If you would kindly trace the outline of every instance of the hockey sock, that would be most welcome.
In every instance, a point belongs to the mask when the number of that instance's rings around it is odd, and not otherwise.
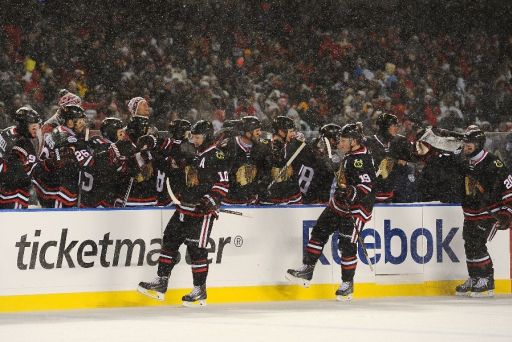
[[[310,239],[304,251],[303,262],[306,265],[315,265],[317,261],[321,255],[325,244],[319,241],[314,239]]]
[[[355,272],[357,265],[357,259],[356,255],[352,255],[354,256],[342,256],[341,261],[341,272],[343,281],[349,281],[353,280],[355,273]]]
[[[487,254],[479,258],[469,259],[466,260],[468,271],[470,277],[485,277],[494,275],[493,265],[491,257]]]
[[[170,276],[172,270],[175,264],[179,261],[178,256],[179,256],[178,251],[169,251],[162,249],[160,253],[160,256],[158,262],[158,270],[157,272],[158,276]]]

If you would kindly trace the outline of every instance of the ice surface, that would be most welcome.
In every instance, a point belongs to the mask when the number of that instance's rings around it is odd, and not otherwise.
[[[201,308],[185,308],[176,306],[63,311],[5,314],[0,314],[0,342],[30,341],[45,342],[71,341],[75,342],[132,341],[238,341],[299,341],[335,339],[339,341],[382,341],[386,342],[405,341],[414,342],[431,341],[512,341],[512,296],[508,295],[489,299],[478,299],[451,297],[422,297],[371,299],[360,299],[347,303],[327,301],[275,302],[270,303],[209,305]]]

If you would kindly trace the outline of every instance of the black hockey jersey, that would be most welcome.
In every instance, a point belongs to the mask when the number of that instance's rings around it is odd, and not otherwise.
[[[197,217],[203,216],[205,214],[197,212],[195,205],[204,197],[220,206],[221,202],[228,192],[229,186],[229,175],[226,157],[223,151],[219,149],[216,145],[212,145],[203,151],[196,154],[189,164],[185,165],[185,178],[186,190],[179,194],[179,199],[182,203],[177,206],[177,211],[185,215]]]
[[[298,180],[304,203],[328,204],[331,190],[333,183],[333,175],[341,159],[335,160],[340,157],[335,153],[331,161],[328,156],[325,145],[322,139],[316,138],[311,141],[298,158],[301,164],[299,171],[299,178]]]
[[[407,177],[409,172],[402,166],[397,163],[398,159],[409,161],[411,160],[411,150],[404,136],[398,135],[389,141],[377,135],[366,138],[365,143],[373,156],[377,170],[377,176],[375,180],[375,193],[377,202],[392,202],[395,196],[396,184],[405,184],[398,177]]]
[[[81,169],[89,164],[92,159],[92,155],[87,144],[82,137],[76,135],[73,130],[61,125],[54,129],[53,132],[45,137],[45,142],[40,156],[41,160],[34,169],[33,176],[33,181],[39,200],[43,206],[51,205],[57,207],[73,207],[77,205],[79,176]]]
[[[265,157],[268,153],[268,147],[260,142],[254,143],[249,145],[244,143],[240,136],[235,136],[228,140],[221,148],[224,152],[228,161],[229,177],[229,191],[223,202],[230,205],[239,204],[256,204],[259,186],[262,184],[262,171],[265,167]]]
[[[27,208],[29,204],[30,191],[31,185],[31,173],[37,161],[35,149],[31,141],[27,138],[17,133],[15,126],[4,129],[0,133],[0,208]]]
[[[345,155],[337,172],[336,177],[337,187],[347,186],[351,188],[352,196],[348,201],[344,198],[338,198],[336,191],[331,197],[328,205],[337,215],[346,217],[353,216],[356,221],[360,220],[363,224],[371,219],[373,207],[375,200],[374,186],[375,178],[375,168],[373,159],[367,148],[363,146],[361,148]]]
[[[269,189],[264,187],[260,188],[259,198],[259,204],[269,205],[280,204],[278,205],[291,204],[298,204],[302,202],[302,194],[299,187],[299,172],[301,165],[300,161],[296,158],[287,168],[286,163],[302,144],[301,141],[295,139],[288,143],[284,143],[279,140],[274,140],[268,143],[271,152],[267,157],[263,176],[268,184],[272,184]]]
[[[464,214],[466,220],[483,220],[493,218],[496,213],[512,207],[512,175],[509,168],[496,156],[485,150],[482,151],[468,161],[463,164],[464,184],[462,206]]]

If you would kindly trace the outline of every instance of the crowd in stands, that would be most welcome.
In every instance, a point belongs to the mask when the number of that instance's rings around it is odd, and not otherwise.
[[[171,119],[184,118],[193,122],[199,119],[211,119],[218,128],[224,120],[253,114],[267,124],[279,114],[293,118],[306,134],[329,122],[361,121],[371,128],[376,110],[385,109],[397,115],[403,124],[404,133],[413,136],[412,123],[426,123],[455,131],[475,122],[488,131],[512,131],[512,86],[512,35],[469,28],[464,32],[411,29],[390,21],[365,26],[352,17],[352,26],[328,25],[321,20],[325,7],[315,5],[266,2],[228,2],[224,5],[218,3],[202,6],[196,3],[164,9],[162,15],[153,19],[158,6],[151,1],[147,17],[137,11],[105,5],[91,16],[77,14],[93,10],[85,4],[73,4],[63,8],[46,4],[33,5],[48,8],[32,11],[29,19],[3,23],[0,32],[0,128],[10,125],[10,114],[22,105],[28,104],[48,118],[54,113],[58,89],[65,88],[83,97],[83,105],[94,129],[98,128],[103,118],[111,116],[128,119],[127,100],[141,95],[151,104],[153,124],[164,131]]]

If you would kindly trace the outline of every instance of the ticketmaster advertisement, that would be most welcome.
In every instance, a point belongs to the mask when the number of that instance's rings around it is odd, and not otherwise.
[[[0,248],[2,255],[0,262],[0,296],[86,292],[125,291],[134,290],[140,280],[151,280],[155,275],[162,233],[172,213],[173,209],[132,209],[128,210],[45,210],[7,211],[0,212],[2,227],[0,234]],[[362,234],[370,260],[366,259],[360,246],[356,283],[415,283],[430,281],[463,279],[467,277],[462,237],[462,212],[459,206],[410,204],[402,205],[376,206],[372,221],[367,223]],[[222,213],[215,223],[208,243],[209,287],[271,286],[287,284],[284,277],[286,270],[302,265],[303,247],[323,207],[317,206],[297,206],[299,207],[232,208],[245,214],[241,216]],[[337,248],[337,232],[325,246],[314,275],[312,284],[334,284],[340,281],[340,253]],[[500,231],[488,245],[493,259],[496,279],[510,279],[510,239],[508,231]],[[171,275],[170,288],[190,288],[192,284],[190,262],[185,246],[181,246],[181,259]],[[374,271],[369,270],[368,261],[373,263]]]

